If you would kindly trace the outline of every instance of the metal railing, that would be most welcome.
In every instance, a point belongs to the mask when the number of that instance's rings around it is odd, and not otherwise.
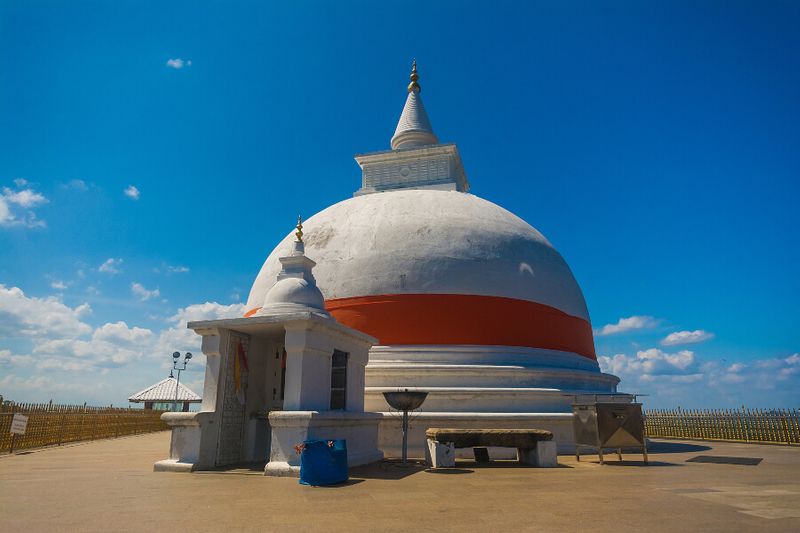
[[[2,402],[0,406],[0,453],[8,452],[12,449],[17,450],[114,437],[166,430],[168,426],[159,418],[164,411],[79,405],[66,405]],[[25,434],[13,436],[9,433],[14,413],[19,413],[29,416]]]
[[[725,441],[790,445],[800,445],[800,412],[796,409],[750,409],[743,407],[739,409],[695,409],[685,410],[680,408],[669,410],[659,409],[645,411],[645,425],[648,436],[681,439],[716,440]]]

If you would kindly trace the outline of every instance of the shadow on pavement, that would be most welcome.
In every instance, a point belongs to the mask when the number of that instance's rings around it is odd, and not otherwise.
[[[539,470],[541,469],[532,465],[525,464],[513,459],[497,459],[486,462],[480,462],[465,460],[457,460],[457,467],[462,467],[480,469],[530,469]],[[573,467],[565,464],[559,463],[557,468],[573,468]]]
[[[427,466],[423,461],[409,460],[408,464],[404,466],[398,461],[385,460],[380,462],[362,466],[355,467],[350,470],[352,476],[358,478],[396,480],[401,479],[425,470]]]
[[[430,468],[423,470],[427,473],[436,474],[469,474],[474,472],[474,470],[462,468],[435,468],[437,469]]]
[[[637,461],[631,460],[624,460],[621,462],[617,460],[612,461],[606,460],[602,466],[617,467],[643,467],[647,468],[658,467],[680,467],[685,465],[678,463],[673,463],[658,461],[649,461],[646,465],[642,459]],[[599,460],[594,460],[592,461],[585,461],[589,463],[600,465]]]
[[[344,488],[350,486],[356,485],[364,482],[366,480],[355,478],[351,478],[346,481],[342,483],[338,483],[333,485],[304,485],[312,488],[327,489],[331,489]]]
[[[192,473],[197,474],[227,474],[250,475],[264,475],[264,471],[266,464],[265,462],[257,462],[255,463],[246,463],[217,467],[207,470],[199,470]]]
[[[687,453],[711,450],[712,448],[705,445],[682,442],[670,442],[651,440],[648,445],[648,453]]]

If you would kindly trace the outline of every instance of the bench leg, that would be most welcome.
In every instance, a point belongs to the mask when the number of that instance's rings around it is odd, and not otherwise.
[[[429,463],[432,468],[451,468],[455,467],[455,448],[453,443],[439,442],[432,439],[427,439],[427,444],[429,460]]]
[[[518,449],[518,460],[522,463],[537,467],[557,467],[557,451],[555,441],[543,441],[537,443],[536,447],[532,449]]]
[[[476,463],[490,463],[490,458],[489,453],[487,447],[474,447],[473,452]]]
[[[523,448],[517,448],[517,454],[518,460],[520,463],[532,466],[537,466],[536,464],[535,449]]]

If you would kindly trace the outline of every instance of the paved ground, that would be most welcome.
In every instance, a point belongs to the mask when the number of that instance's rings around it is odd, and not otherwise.
[[[630,455],[631,461],[600,466],[593,455],[576,464],[574,457],[560,456],[561,469],[531,469],[504,462],[485,468],[464,461],[445,473],[431,473],[420,467],[404,470],[385,464],[352,470],[350,484],[329,489],[299,486],[296,479],[269,478],[244,470],[221,473],[178,474],[152,472],[152,463],[166,456],[170,434],[162,433],[86,443],[0,457],[0,532],[75,531],[444,531],[800,531],[800,448],[722,443],[658,441],[651,456],[651,466],[644,467],[637,456]],[[759,466],[686,463],[697,454],[764,458]]]

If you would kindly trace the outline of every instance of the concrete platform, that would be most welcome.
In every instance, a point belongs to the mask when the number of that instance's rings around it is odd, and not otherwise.
[[[643,467],[640,456],[632,454],[621,465],[612,453],[606,466],[598,465],[596,456],[583,456],[580,464],[571,456],[559,456],[560,468],[544,469],[524,468],[512,462],[500,462],[485,466],[459,460],[456,468],[433,474],[419,465],[405,470],[386,462],[352,470],[349,484],[331,488],[301,487],[294,478],[266,478],[258,467],[233,469],[226,472],[180,474],[152,472],[153,462],[164,458],[169,448],[169,432],[163,432],[0,456],[0,532],[81,531],[459,531],[800,531],[800,448],[691,441],[656,441],[650,456],[651,466]],[[764,458],[758,466],[694,463],[685,460],[700,455]]]

